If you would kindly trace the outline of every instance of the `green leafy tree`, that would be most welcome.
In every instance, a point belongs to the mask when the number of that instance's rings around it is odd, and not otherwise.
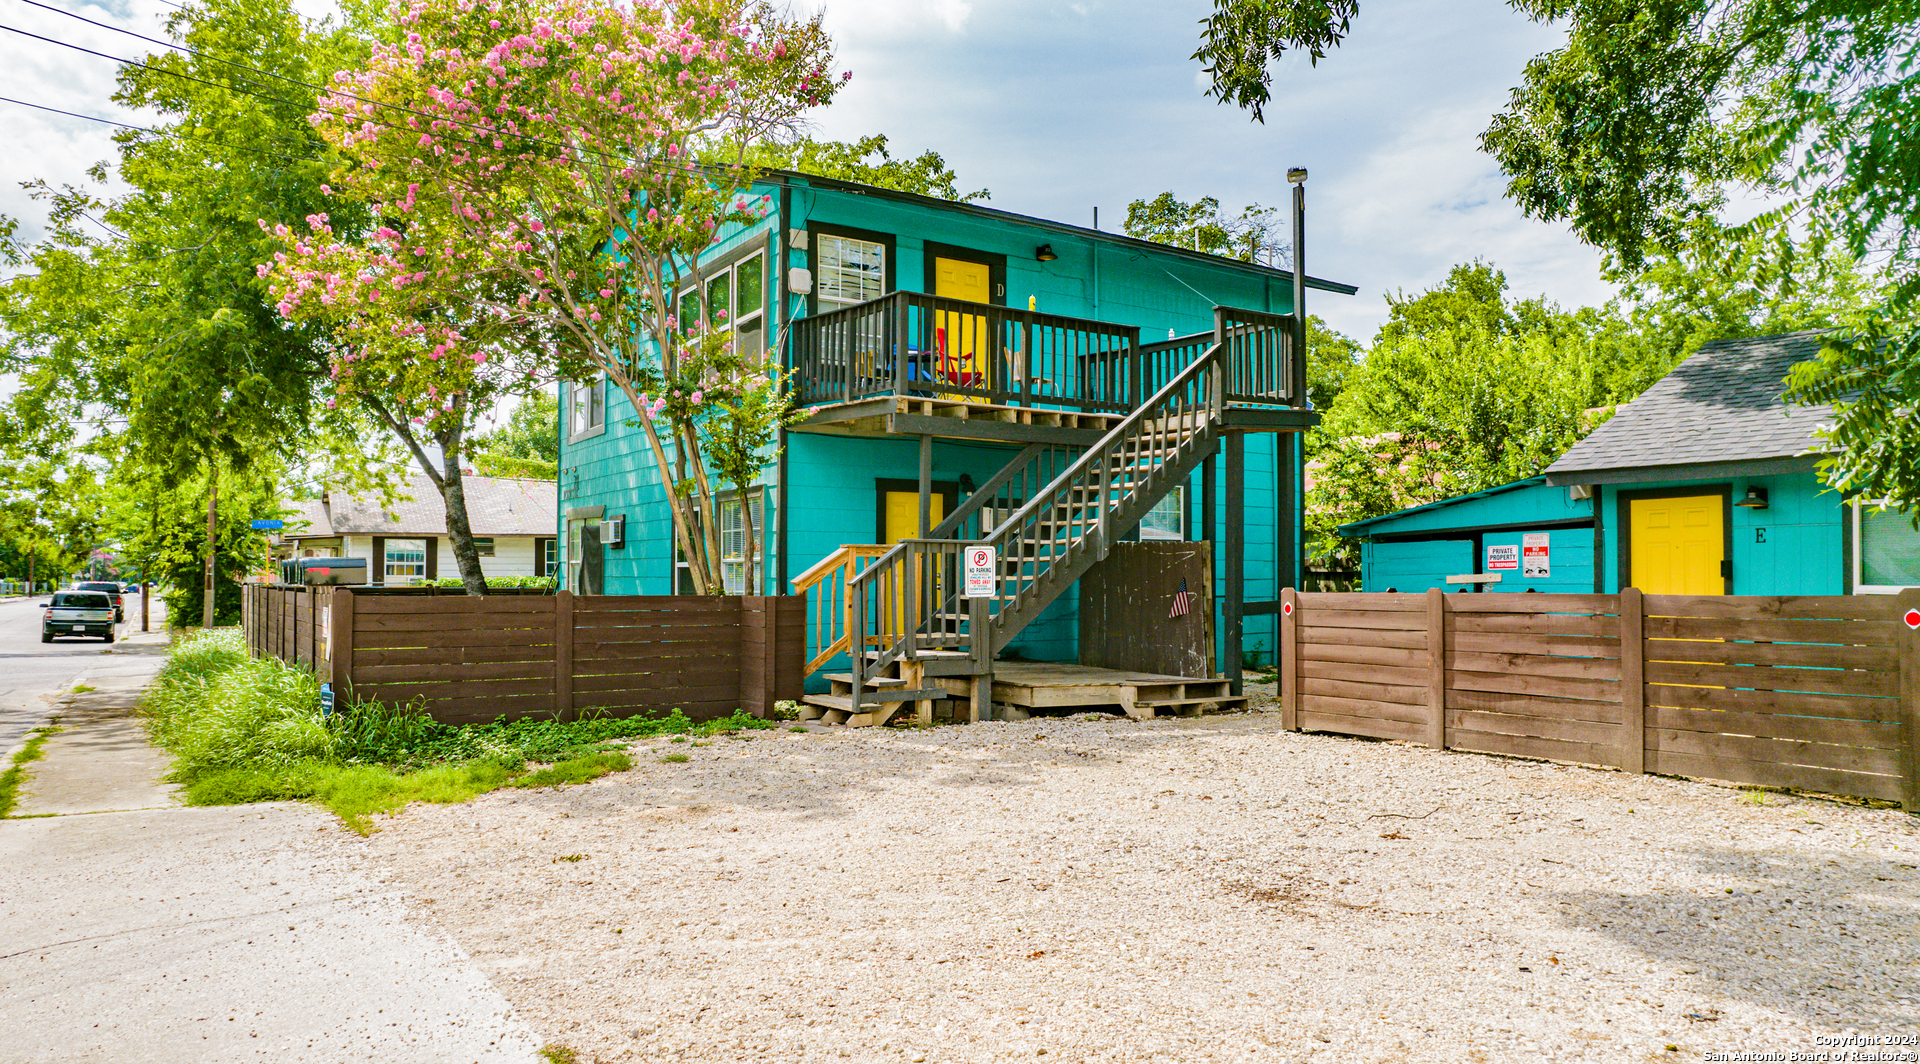
[[[985,188],[962,195],[958,190],[957,176],[937,151],[929,150],[916,157],[896,159],[890,153],[887,136],[877,134],[860,138],[857,142],[819,141],[803,137],[786,142],[768,140],[749,144],[740,157],[745,164],[755,169],[782,169],[865,184],[957,202],[987,201],[991,195]]]
[[[1511,0],[1524,16],[1566,27],[1566,45],[1530,60],[1506,110],[1494,116],[1480,143],[1509,174],[1508,197],[1533,218],[1566,222],[1580,238],[1608,253],[1614,268],[1633,275],[1666,257],[1688,272],[1739,267],[1782,298],[1825,269],[1885,271],[1868,305],[1831,336],[1820,360],[1796,368],[1789,380],[1792,398],[1837,405],[1830,441],[1841,450],[1826,476],[1849,491],[1890,499],[1902,509],[1920,509],[1920,436],[1911,413],[1920,402],[1920,139],[1909,134],[1920,111],[1920,0],[1668,0],[1653,4],[1608,0]],[[1207,61],[1214,96],[1260,114],[1270,86],[1270,63],[1289,50],[1305,50],[1316,62],[1346,37],[1359,6],[1350,0],[1219,0],[1196,57]],[[1734,223],[1727,211],[1730,187],[1763,198],[1770,207],[1747,222]]]
[[[552,391],[540,390],[525,394],[503,425],[488,433],[474,437],[467,448],[476,470],[481,476],[552,480],[557,477],[559,455],[558,400]]]
[[[1208,196],[1191,203],[1180,201],[1169,190],[1150,200],[1134,200],[1129,204],[1123,227],[1128,236],[1263,265],[1277,266],[1290,254],[1291,244],[1283,242],[1286,231],[1276,219],[1277,211],[1253,203],[1235,217],[1224,213],[1217,198]]]

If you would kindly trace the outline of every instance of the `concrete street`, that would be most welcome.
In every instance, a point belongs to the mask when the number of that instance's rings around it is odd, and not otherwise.
[[[88,669],[100,662],[107,645],[97,640],[57,640],[51,644],[40,643],[40,605],[50,597],[45,594],[0,601],[0,758],[11,753],[33,729],[44,723],[51,707],[49,698],[70,688]],[[140,626],[139,597],[129,596],[125,615],[128,623],[119,626],[118,632],[138,631]],[[164,610],[156,600],[153,613],[164,623]]]

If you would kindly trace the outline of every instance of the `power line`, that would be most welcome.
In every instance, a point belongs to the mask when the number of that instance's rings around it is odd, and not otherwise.
[[[181,132],[162,130],[64,110],[49,106],[9,97],[0,96],[0,101],[61,115],[157,136],[189,139],[197,143],[205,143],[196,138],[189,138]],[[220,147],[246,152],[290,163],[309,161],[232,144],[220,143]]]
[[[131,30],[105,23],[35,0],[19,0],[24,3],[165,48],[313,90],[427,119],[478,130],[496,140],[510,135],[492,127],[422,111],[402,105],[373,100],[329,86],[324,86],[205,53],[181,44],[150,37]],[[564,152],[586,152],[623,165],[630,161],[596,148],[582,148],[523,134],[511,134],[513,139],[558,149]],[[680,170],[690,173],[707,172],[702,167],[654,160],[647,165],[655,168]],[[167,73],[166,69],[122,59],[116,61]],[[375,122],[387,129],[403,128],[388,122]],[[71,45],[66,46],[97,55],[103,54]],[[325,113],[341,116],[343,112],[329,111],[315,103]],[[469,140],[460,142],[472,146],[477,143]]]

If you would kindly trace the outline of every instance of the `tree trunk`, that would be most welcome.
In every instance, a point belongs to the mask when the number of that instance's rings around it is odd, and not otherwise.
[[[757,594],[754,576],[757,541],[757,534],[747,485],[742,484],[734,486],[742,507],[743,527],[744,536],[743,543],[744,565],[742,591],[743,595],[750,596]]]
[[[217,484],[219,472],[217,460],[209,460],[210,479],[206,542],[206,557],[203,588],[202,628],[209,629],[214,628],[215,612],[217,534]]]
[[[463,434],[456,428],[452,433],[442,436],[438,441],[443,450],[444,472],[440,486],[445,505],[448,536],[466,595],[483,596],[487,593],[485,579],[474,542],[464,494],[464,476],[460,464],[460,450]]]

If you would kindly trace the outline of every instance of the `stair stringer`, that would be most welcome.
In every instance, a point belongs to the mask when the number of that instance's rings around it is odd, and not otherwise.
[[[1065,559],[1055,562],[1011,603],[996,614],[988,626],[991,640],[989,658],[999,653],[1093,565],[1107,555],[1109,546],[1097,532],[1072,541]],[[1148,475],[1144,484],[1134,489],[1114,507],[1112,526],[1123,529],[1132,527],[1191,472],[1213,449],[1219,433],[1218,418],[1210,418],[1206,424],[1192,432],[1176,457],[1160,464]]]

